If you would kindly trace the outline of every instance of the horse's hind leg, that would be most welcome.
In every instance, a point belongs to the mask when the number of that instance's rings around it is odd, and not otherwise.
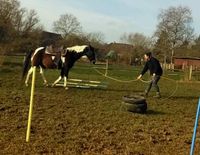
[[[42,67],[40,65],[40,73],[43,79],[44,83],[44,85],[48,86],[48,83],[44,75],[44,73]]]
[[[28,86],[28,84],[29,78],[33,71],[33,67],[31,67],[28,72],[25,82],[25,85]]]

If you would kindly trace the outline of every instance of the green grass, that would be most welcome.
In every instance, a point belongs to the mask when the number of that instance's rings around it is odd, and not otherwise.
[[[130,94],[136,94],[144,90],[147,84],[140,81],[129,83],[121,83],[106,78],[96,73],[91,64],[76,63],[69,76],[73,78],[89,80],[99,80],[109,82],[107,90],[95,89],[84,89],[70,88],[68,91],[61,87],[52,88],[43,86],[41,77],[37,70],[35,94],[31,130],[30,144],[25,142],[26,130],[29,106],[30,87],[25,87],[20,80],[21,74],[21,66],[13,64],[21,64],[22,58],[5,58],[5,62],[0,71],[0,140],[0,154],[76,154],[114,154],[129,155],[133,154],[158,155],[180,155],[189,154],[197,105],[200,89],[200,84],[196,83],[178,83],[178,88],[174,95],[168,98],[176,88],[176,81],[169,80],[162,78],[159,84],[161,89],[162,95],[162,99],[154,99],[152,96],[156,93],[152,91],[147,99],[148,106],[148,110],[146,114],[140,114],[128,112],[122,103],[122,96]],[[135,79],[142,68],[119,66],[112,65],[108,71],[108,75],[121,80],[130,80]],[[51,84],[59,75],[59,70],[46,70],[45,75]],[[178,73],[174,76],[174,72],[166,72],[164,76],[175,80],[180,79],[182,73]],[[200,135],[198,131],[195,149],[197,155],[200,151]],[[148,74],[144,77],[148,81]]]

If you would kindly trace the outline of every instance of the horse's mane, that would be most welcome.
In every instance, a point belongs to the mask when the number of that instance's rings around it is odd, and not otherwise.
[[[74,46],[66,48],[66,50],[68,50],[70,52],[74,52],[79,53],[85,51],[83,50],[89,46],[87,45],[83,45],[79,46],[78,45]]]

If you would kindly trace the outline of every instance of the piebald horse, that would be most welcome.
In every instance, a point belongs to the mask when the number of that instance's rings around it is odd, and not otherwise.
[[[47,48],[43,47],[38,48],[34,51],[28,53],[24,61],[23,72],[22,78],[28,72],[25,82],[25,85],[28,86],[28,84],[29,78],[33,71],[33,67],[35,66],[40,68],[40,73],[42,76],[45,85],[49,85],[48,84],[43,72],[43,69],[59,69],[61,70],[59,78],[51,85],[55,86],[58,82],[64,78],[64,85],[63,85],[66,89],[69,70],[73,67],[74,63],[83,56],[87,56],[88,59],[95,64],[95,48],[90,45],[84,45],[80,46],[75,46],[64,49],[60,48],[53,52],[57,52],[57,54],[47,53]],[[55,59],[60,60],[56,63],[55,64]],[[30,64],[31,62],[31,66],[29,70],[29,64]]]

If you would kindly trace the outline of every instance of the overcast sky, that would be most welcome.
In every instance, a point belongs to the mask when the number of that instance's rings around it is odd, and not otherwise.
[[[83,31],[88,32],[102,32],[105,36],[105,41],[110,42],[118,42],[121,35],[125,32],[129,33],[132,32],[137,32],[142,33],[147,36],[152,36],[156,28],[157,23],[158,25],[157,17],[161,10],[162,9],[166,9],[171,6],[177,6],[181,5],[184,6],[188,6],[192,11],[193,22],[193,26],[195,30],[195,33],[200,34],[200,14],[199,12],[200,0],[18,0],[21,2],[21,6],[30,9],[35,9],[39,17],[41,23],[47,31],[52,31],[53,22],[59,19],[60,15],[68,13],[72,14],[77,17],[78,20],[83,28]]]

